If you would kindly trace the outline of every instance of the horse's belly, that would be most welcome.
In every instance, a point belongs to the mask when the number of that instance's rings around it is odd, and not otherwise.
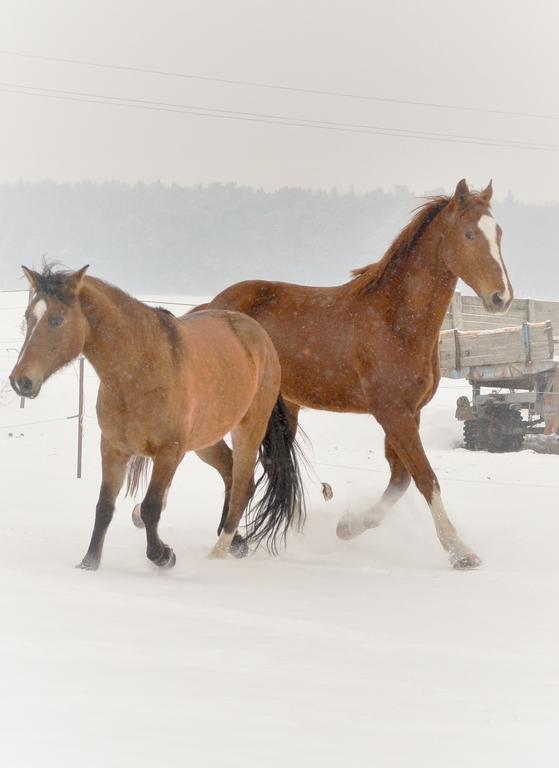
[[[283,396],[286,400],[308,408],[337,412],[364,413],[368,411],[367,404],[355,373],[350,375],[346,372],[333,370],[329,371],[327,367],[317,375],[303,366],[292,367],[282,365],[283,376],[281,390]]]

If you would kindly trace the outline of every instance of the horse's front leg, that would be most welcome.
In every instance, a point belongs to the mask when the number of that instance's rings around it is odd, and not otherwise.
[[[417,487],[426,500],[432,515],[437,535],[441,544],[449,556],[450,561],[455,569],[471,569],[480,565],[481,561],[473,551],[462,541],[447,514],[442,500],[439,483],[423,449],[417,422],[412,414],[394,409],[382,415],[379,420],[385,430],[387,437],[412,476]]]
[[[471,569],[482,563],[475,553],[462,541],[447,514],[443,503],[437,478],[426,456],[420,439],[417,419],[413,414],[395,407],[376,416],[386,432],[386,437],[406,468],[413,478],[418,489],[429,505],[438,538],[448,555],[453,567],[460,569]]]
[[[139,503],[134,506],[132,513],[132,521],[135,526],[140,529],[145,529],[145,526],[141,516],[141,504]],[[170,487],[167,487],[163,495],[162,504],[162,512],[166,509],[167,503]]]
[[[146,494],[141,504],[141,518],[146,530],[147,548],[146,552],[148,559],[158,566],[171,568],[176,564],[176,557],[174,551],[159,538],[158,527],[165,495],[169,487],[182,456],[177,456],[176,451],[160,454],[155,457],[151,479]]]
[[[103,436],[101,442],[102,470],[102,482],[96,508],[95,521],[90,543],[88,550],[78,567],[87,570],[97,570],[99,566],[106,532],[113,516],[116,499],[123,484],[130,456],[117,450],[109,444]]]

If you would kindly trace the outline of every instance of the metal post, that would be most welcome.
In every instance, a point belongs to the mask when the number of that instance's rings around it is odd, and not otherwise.
[[[78,433],[77,456],[77,478],[80,479],[82,475],[82,456],[83,434],[83,423],[84,401],[84,357],[80,355],[79,362],[79,396],[78,419]]]
[[[28,305],[30,304],[32,299],[33,293],[33,289],[29,287],[28,296]],[[20,401],[20,409],[23,409],[25,406],[25,398],[21,396]]]

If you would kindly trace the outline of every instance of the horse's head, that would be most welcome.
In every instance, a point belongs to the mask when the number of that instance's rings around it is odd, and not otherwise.
[[[442,247],[442,255],[449,270],[468,284],[483,301],[487,310],[491,312],[503,312],[507,310],[513,298],[513,292],[501,254],[501,229],[491,214],[490,205],[492,194],[492,186],[491,181],[486,189],[478,193],[470,191],[464,179],[458,183],[454,195],[447,206],[448,228]]]
[[[22,266],[22,268],[34,292],[25,314],[27,327],[25,339],[15,366],[10,375],[10,383],[17,394],[31,398],[37,397],[45,380],[80,354],[84,346],[87,329],[87,322],[81,308],[78,298],[84,275],[87,270],[87,266],[76,272],[54,272],[47,266],[41,274]]]

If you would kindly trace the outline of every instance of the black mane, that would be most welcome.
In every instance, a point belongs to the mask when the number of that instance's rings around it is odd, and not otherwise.
[[[73,272],[66,269],[57,269],[58,264],[45,262],[41,273],[35,273],[37,283],[36,290],[54,297],[63,303],[70,304],[75,298],[71,289],[72,283]]]

